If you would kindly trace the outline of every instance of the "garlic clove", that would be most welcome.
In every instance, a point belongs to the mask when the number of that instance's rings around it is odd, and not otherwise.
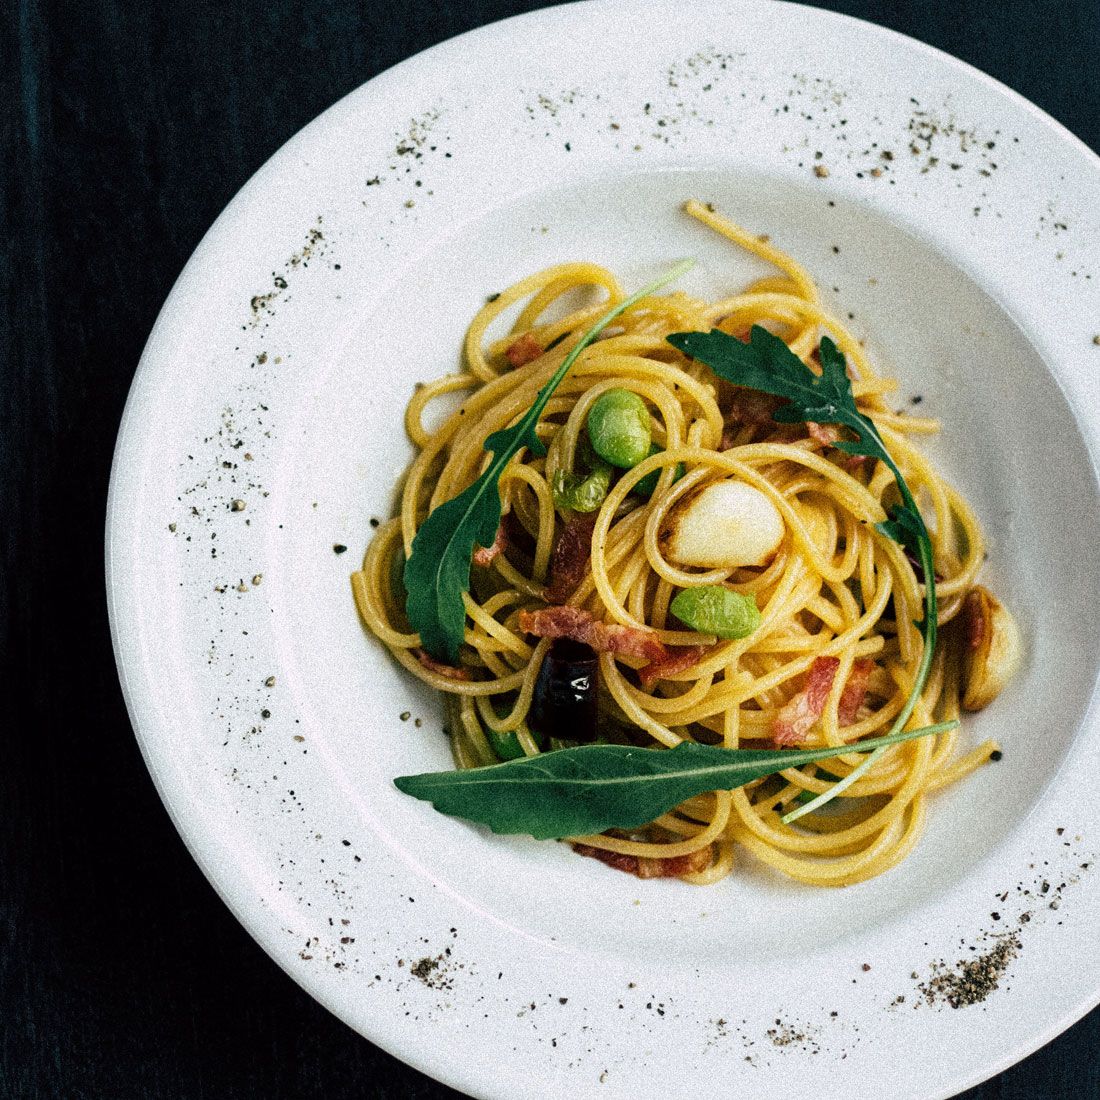
[[[784,538],[785,526],[781,514],[768,496],[752,485],[733,479],[727,479],[706,486],[673,515],[667,550],[667,557],[679,565],[709,568],[731,568],[766,565],[774,556]]]
[[[975,586],[968,593],[963,606],[962,621],[964,626],[963,683],[962,707],[969,711],[980,710],[996,698],[1019,668],[1023,650],[1019,629],[1012,614],[984,586]]]

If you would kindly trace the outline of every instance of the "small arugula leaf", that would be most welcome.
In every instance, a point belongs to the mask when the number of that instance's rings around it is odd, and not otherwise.
[[[455,664],[463,635],[466,613],[462,596],[469,588],[470,566],[475,545],[492,546],[501,518],[501,503],[495,480],[480,478],[458,496],[434,509],[419,529],[413,543],[413,550],[405,565],[403,578],[407,593],[406,612],[410,621],[420,634],[422,647],[432,656]],[[432,546],[443,548],[436,556],[431,553]],[[494,462],[485,473],[490,473],[498,463]]]
[[[431,803],[440,812],[484,824],[497,833],[521,833],[544,839],[598,833],[610,828],[630,829],[645,825],[685,800],[708,791],[736,789],[749,782],[792,767],[853,752],[867,752],[953,728],[959,723],[951,722],[848,745],[807,750],[727,749],[685,741],[672,749],[648,749],[612,744],[583,745],[478,768],[398,777],[394,782],[400,791]]]
[[[406,611],[412,628],[420,634],[421,645],[433,658],[455,664],[463,637],[465,622],[464,594],[469,590],[471,560],[475,545],[490,546],[494,542],[501,515],[499,479],[510,460],[524,448],[539,457],[547,453],[537,434],[537,422],[551,396],[585,347],[614,319],[640,299],[682,275],[694,264],[687,259],[604,314],[581,338],[536,397],[529,411],[512,427],[494,432],[485,440],[485,449],[494,455],[490,464],[475,482],[451,500],[434,509],[417,531],[403,574],[407,594]]]
[[[923,520],[918,513],[906,506],[895,506],[889,510],[890,519],[875,525],[876,529],[902,546],[915,556],[919,557],[921,539],[927,534]]]

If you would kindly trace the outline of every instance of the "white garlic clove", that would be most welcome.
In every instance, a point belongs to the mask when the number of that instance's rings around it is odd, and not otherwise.
[[[976,586],[969,591],[963,605],[962,620],[964,628],[963,689],[962,705],[965,710],[974,711],[982,709],[997,697],[1018,669],[1022,660],[1023,647],[1018,627],[1012,614],[984,586]]]
[[[673,515],[667,550],[667,557],[679,565],[709,568],[731,568],[766,565],[774,556],[783,540],[785,525],[781,514],[768,496],[753,486],[733,478],[709,484]]]

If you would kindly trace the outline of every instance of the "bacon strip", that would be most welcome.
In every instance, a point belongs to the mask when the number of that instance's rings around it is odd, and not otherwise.
[[[783,399],[754,390],[732,385],[719,380],[718,403],[723,412],[724,429],[720,449],[729,449],[739,431],[745,427],[775,427],[772,413],[784,403]]]
[[[659,680],[688,670],[700,662],[710,651],[712,647],[701,645],[694,646],[672,647],[667,649],[667,655],[662,659],[654,661],[642,667],[638,672],[643,687],[649,688]]]
[[[488,547],[477,547],[473,554],[473,563],[482,567],[487,567],[506,548],[508,541],[502,524],[498,528],[493,544]]]
[[[654,631],[597,621],[590,611],[568,606],[554,606],[533,611],[521,611],[519,617],[520,629],[537,637],[556,638],[568,638],[589,645],[594,651],[637,658],[650,662],[662,659],[668,652]]]
[[[854,724],[858,712],[863,703],[867,691],[868,681],[874,668],[874,661],[868,658],[855,660],[838,704],[838,721],[841,726]]]
[[[449,679],[459,681],[470,681],[472,677],[470,668],[449,665],[436,660],[423,650],[418,648],[412,651],[417,659],[425,668]]]
[[[806,421],[806,425],[809,436],[816,442],[823,446],[830,446],[835,443],[842,437],[838,426],[834,424],[822,424],[812,421]]]
[[[810,730],[822,714],[840,662],[837,657],[817,657],[811,664],[807,678],[806,687],[781,708],[774,721],[773,728],[773,740],[779,746],[789,746],[801,744]]]
[[[963,606],[963,616],[966,644],[969,650],[976,651],[980,649],[987,630],[985,619],[985,602],[982,598],[982,594],[973,588],[966,596]],[[918,573],[918,577],[923,576]]]
[[[837,657],[817,657],[810,667],[805,688],[791,699],[779,712],[773,724],[773,740],[779,746],[789,746],[803,743],[807,734],[822,715],[840,663]],[[854,662],[838,703],[838,723],[842,726],[853,724],[866,695],[869,680],[875,667],[872,659],[860,659]]]
[[[806,425],[809,436],[821,446],[831,446],[838,442],[842,437],[839,426],[834,424],[822,424],[807,420]],[[843,464],[849,472],[856,472],[865,464],[869,456],[863,455],[848,455]]]
[[[688,854],[675,857],[641,857],[614,852],[580,843],[573,843],[572,847],[578,854],[596,859],[617,870],[632,874],[644,879],[663,877],[680,877],[684,875],[704,871],[710,862],[710,850],[708,846]]]
[[[576,514],[566,525],[553,550],[550,565],[550,582],[546,591],[546,600],[553,604],[564,604],[576,590],[588,571],[591,554],[591,543],[595,522],[595,515]]]
[[[530,332],[526,332],[515,341],[509,345],[505,352],[506,357],[513,368],[518,368],[538,358],[543,352],[543,348]]]

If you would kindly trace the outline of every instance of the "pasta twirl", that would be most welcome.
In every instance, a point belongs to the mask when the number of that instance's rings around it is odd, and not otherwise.
[[[886,400],[896,384],[876,372],[858,341],[824,309],[811,277],[790,257],[696,201],[686,212],[776,269],[776,273],[714,303],[676,292],[639,300],[581,354],[549,400],[536,427],[545,456],[522,450],[499,479],[504,515],[495,543],[475,552],[460,664],[452,667],[426,655],[405,616],[399,569],[428,513],[466,488],[486,467],[485,438],[517,423],[595,318],[626,298],[615,276],[594,264],[565,263],[523,279],[484,306],[471,323],[465,345],[466,371],[419,387],[406,412],[406,428],[418,451],[406,475],[398,515],[380,527],[351,582],[363,621],[406,669],[445,694],[455,759],[460,768],[491,764],[509,755],[533,756],[567,741],[532,723],[532,705],[553,634],[532,627],[549,603],[576,611],[550,615],[555,624],[583,623],[599,654],[601,738],[668,748],[688,739],[719,746],[839,746],[887,732],[913,689],[921,657],[923,578],[901,546],[876,530],[896,501],[897,483],[884,464],[836,447],[842,437],[833,425],[776,422],[776,399],[726,383],[668,343],[670,333],[717,329],[744,339],[755,324],[779,336],[800,359],[814,365],[823,334],[846,356],[857,408],[872,420],[926,516],[933,540],[941,640],[908,727],[958,718],[974,628],[966,617],[985,552],[980,526],[965,500],[943,480],[920,450],[920,437],[938,430],[935,421],[892,412]],[[991,741],[961,754],[954,730],[890,747],[829,808],[788,825],[780,820],[787,811],[846,777],[865,758],[853,752],[685,802],[642,829],[573,838],[577,850],[644,877],[667,873],[702,885],[725,877],[743,852],[806,884],[844,885],[880,874],[905,857],[920,837],[931,792],[963,778],[997,750]],[[776,516],[778,544],[747,565],[693,560],[673,537],[709,487],[732,482]],[[671,613],[677,593],[716,585],[755,604],[747,637],[707,635]],[[610,424],[619,416],[648,416],[649,455],[623,469],[602,462],[592,431],[594,406]],[[435,398],[463,392],[463,403],[434,430],[422,418]],[[486,334],[502,313],[520,309],[508,336],[488,343]],[[600,640],[646,638],[662,651],[659,658],[634,644]],[[602,300],[565,311],[564,303],[584,300],[581,290]]]

